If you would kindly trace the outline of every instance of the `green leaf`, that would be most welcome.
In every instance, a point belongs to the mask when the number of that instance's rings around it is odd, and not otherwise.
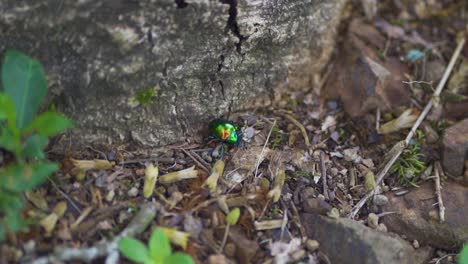
[[[240,216],[240,209],[236,207],[237,208],[235,208],[229,212],[225,219],[228,224],[231,225],[235,225],[237,222]]]
[[[9,96],[4,93],[0,93],[0,121],[2,121],[6,120],[10,129],[15,128],[16,128],[16,113],[15,106],[13,101]]]
[[[150,263],[151,259],[147,248],[143,243],[138,240],[130,238],[122,238],[119,243],[119,249],[122,254],[129,259],[135,262],[140,263]]]
[[[33,188],[39,185],[45,181],[49,175],[58,169],[58,165],[54,163],[37,162],[32,164],[18,163],[12,164],[4,168],[0,169],[0,178],[2,179],[0,182],[0,188],[6,189],[13,192],[22,192]]]
[[[458,260],[458,264],[468,264],[468,244],[465,244],[459,256]]]
[[[26,157],[42,159],[44,159],[45,155],[43,151],[43,149],[47,146],[48,142],[48,138],[37,134],[32,135],[26,139],[25,144],[23,148],[23,155]]]
[[[35,118],[31,123],[26,130],[28,132],[36,132],[41,135],[48,137],[53,136],[73,126],[72,122],[64,116],[59,114],[55,112],[45,112]]]
[[[170,243],[168,239],[161,228],[156,228],[152,233],[149,242],[149,250],[151,257],[155,262],[160,263],[164,263],[165,258],[171,255],[171,248]]]
[[[0,242],[2,242],[4,240],[5,236],[5,231],[3,225],[0,224]]]
[[[188,255],[183,253],[175,253],[171,255],[164,259],[164,264],[194,264],[194,262],[192,258]]]
[[[5,149],[11,152],[17,153],[21,148],[20,136],[13,131],[9,128],[2,128],[4,129],[0,129],[0,146]]]
[[[41,65],[38,61],[32,59],[23,53],[16,51],[7,51],[2,68],[1,76],[4,92],[12,98],[16,108],[16,124],[19,129],[25,128],[31,121],[37,112],[39,108],[41,101],[47,92],[47,84],[44,72]]]
[[[6,212],[5,221],[7,228],[8,232],[18,232],[22,230],[27,227],[26,221],[23,220],[21,216],[21,211],[19,210],[10,210]]]

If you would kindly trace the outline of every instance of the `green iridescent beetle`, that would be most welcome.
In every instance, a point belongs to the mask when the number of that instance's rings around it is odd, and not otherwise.
[[[241,139],[241,135],[240,134],[237,130],[236,126],[232,123],[228,121],[220,119],[219,119],[212,121],[210,124],[210,129],[214,136],[215,137],[223,141],[223,142],[231,144],[236,145],[240,144]]]
[[[210,123],[210,129],[213,135],[208,138],[216,138],[222,141],[220,151],[222,152],[218,155],[219,159],[223,158],[225,150],[225,144],[230,144],[236,146],[243,146],[242,133],[238,131],[236,126],[231,122],[221,119],[216,119]]]

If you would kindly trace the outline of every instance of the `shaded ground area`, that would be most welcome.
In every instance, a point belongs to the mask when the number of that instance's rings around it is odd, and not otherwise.
[[[419,126],[406,149],[391,167],[380,185],[376,176],[385,168],[432,96],[460,40],[467,36],[467,2],[461,1],[396,1],[380,4],[376,12],[372,1],[364,1],[364,6],[352,6],[334,57],[321,76],[317,76],[309,91],[293,92],[272,98],[272,104],[267,107],[260,105],[247,112],[231,113],[225,118],[234,122],[242,133],[245,146],[237,147],[229,146],[221,158],[219,140],[203,140],[209,133],[182,143],[154,149],[144,149],[132,144],[117,146],[94,146],[71,152],[66,157],[56,156],[58,144],[50,148],[50,155],[62,162],[62,168],[47,184],[25,196],[30,202],[24,213],[39,220],[41,225],[32,226],[29,232],[9,236],[7,243],[1,247],[2,262],[27,261],[51,254],[64,260],[63,253],[74,249],[92,247],[119,234],[134,218],[149,209],[157,212],[148,219],[150,227],[135,236],[146,241],[154,226],[172,227],[191,234],[186,248],[175,247],[188,253],[199,263],[423,263],[453,263],[462,243],[468,239],[468,177],[466,161],[468,125],[468,47],[463,46],[440,97]],[[157,165],[160,177],[151,198],[142,197],[146,169],[151,164]],[[225,215],[235,206],[241,209],[240,220],[230,230],[227,241],[222,251],[218,253],[226,226]],[[223,174],[212,189],[203,184],[213,172],[214,163],[220,159],[224,161]],[[167,173],[193,168],[197,177],[186,171],[174,178],[189,175],[191,179],[167,180]],[[370,192],[374,194],[359,211],[354,206]],[[93,261],[100,264],[106,257],[106,250],[98,249],[103,253]],[[84,260],[86,252],[80,252],[76,258]],[[57,252],[58,245],[69,248]]]

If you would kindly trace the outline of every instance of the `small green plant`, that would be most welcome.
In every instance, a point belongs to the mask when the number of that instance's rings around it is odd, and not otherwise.
[[[148,105],[152,103],[155,96],[156,96],[156,92],[154,88],[149,87],[143,90],[139,91],[138,91],[134,99],[136,102],[142,105]]]
[[[36,115],[42,100],[47,92],[47,84],[44,72],[40,63],[17,51],[7,51],[1,70],[1,80],[2,88],[0,92],[0,151],[4,151],[6,158],[0,170],[0,242],[7,232],[15,232],[23,230],[31,221],[25,219],[20,215],[23,207],[22,193],[39,185],[45,181],[49,175],[58,169],[58,164],[46,161],[44,150],[48,143],[48,138],[55,135],[72,126],[71,120],[51,111]]]
[[[122,254],[129,259],[137,263],[150,264],[193,264],[194,262],[189,255],[182,253],[173,253],[170,244],[169,239],[161,228],[156,228],[152,233],[148,242],[148,247],[140,241],[132,238],[124,238],[119,241],[119,249]]]
[[[390,173],[396,173],[400,184],[413,186],[418,187],[415,183],[419,174],[426,169],[426,165],[423,161],[419,160],[425,156],[420,152],[420,144],[417,142],[412,142],[403,152],[397,160],[390,169]]]
[[[270,142],[271,146],[271,149],[275,149],[283,143],[284,139],[284,132],[283,132],[276,126],[275,125],[272,129]]]
[[[468,264],[468,244],[465,244],[461,251],[459,256],[458,259],[458,264]]]
[[[311,172],[305,171],[296,171],[293,173],[293,177],[296,178],[304,177],[305,178],[311,180],[313,179],[313,174]]]

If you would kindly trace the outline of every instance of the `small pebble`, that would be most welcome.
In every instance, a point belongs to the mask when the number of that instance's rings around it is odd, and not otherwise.
[[[209,264],[223,264],[227,263],[226,258],[225,256],[221,254],[216,254],[218,255],[213,255],[209,256],[208,261]]]
[[[306,254],[306,251],[302,249],[296,251],[291,254],[291,260],[295,263],[304,258]]]
[[[127,193],[128,196],[132,197],[136,197],[138,194],[138,188],[136,187],[132,187]]]
[[[414,240],[412,244],[415,249],[418,249],[420,246],[418,241],[416,240]]]
[[[334,219],[338,219],[340,216],[339,210],[336,208],[332,208],[327,214],[327,216]]]
[[[383,232],[388,232],[388,230],[385,224],[381,223],[380,223],[377,228],[376,230]]]
[[[377,195],[375,195],[373,201],[375,205],[380,206],[386,205],[388,203],[388,199],[385,195],[379,194]]]
[[[374,168],[374,164],[372,160],[373,159],[362,159],[362,163],[367,167],[371,169]]]
[[[338,175],[339,171],[337,168],[334,167],[330,169],[330,171],[331,175],[335,177],[336,176]]]
[[[227,243],[224,248],[224,253],[227,257],[232,258],[234,258],[236,253],[236,248],[235,244],[231,243]]]
[[[33,253],[34,253],[35,247],[36,249],[36,243],[35,241],[31,239],[32,240],[30,240],[25,243],[24,243],[23,247],[26,254],[29,255]]]
[[[313,252],[319,248],[319,242],[316,240],[314,240],[308,239],[306,243],[306,246],[309,251],[309,252]]]
[[[111,202],[115,196],[115,192],[116,191],[112,190],[108,192],[105,198],[105,199],[107,202]]]
[[[377,215],[373,213],[371,213],[368,215],[367,222],[368,226],[374,229],[376,229],[378,226],[378,221],[379,219]]]

